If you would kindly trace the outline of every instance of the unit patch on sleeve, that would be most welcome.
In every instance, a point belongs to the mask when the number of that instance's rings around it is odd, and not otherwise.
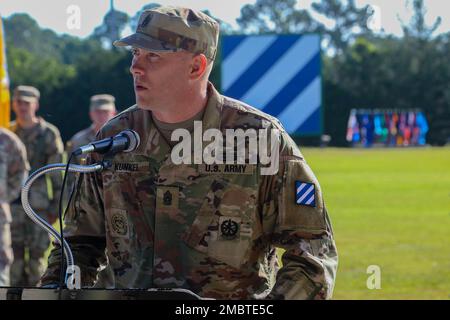
[[[315,185],[312,183],[308,183],[299,181],[295,181],[296,203],[299,205],[305,205],[313,207],[315,207]]]

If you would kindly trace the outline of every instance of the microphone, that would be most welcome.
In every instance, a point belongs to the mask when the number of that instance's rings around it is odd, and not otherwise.
[[[140,143],[140,138],[137,132],[128,129],[121,132],[115,136],[92,142],[84,146],[80,147],[73,152],[73,155],[78,156],[84,154],[93,152],[101,154],[105,154],[108,153],[112,155],[121,152],[131,152],[137,149]]]

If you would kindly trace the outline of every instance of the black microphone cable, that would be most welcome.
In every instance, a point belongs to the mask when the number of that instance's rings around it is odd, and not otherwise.
[[[63,224],[62,205],[64,190],[69,172],[69,168],[72,158],[78,155],[82,154],[83,150],[79,148],[71,153],[67,162],[63,180],[60,195],[58,210],[59,223],[61,243],[60,244],[61,248],[60,249],[61,254],[60,267],[59,296],[59,300],[61,300],[62,294],[62,290],[64,286],[65,282],[65,272],[64,268],[65,260],[63,239],[64,241]],[[118,146],[120,151],[129,152],[135,150],[139,146],[140,142],[140,137],[135,131],[131,130],[126,130],[117,135],[114,137],[104,139],[96,142],[96,143],[101,142],[102,144],[101,146],[102,150],[95,150],[95,147],[88,151],[89,152],[105,153],[105,151],[109,154],[111,148],[115,147],[114,141],[115,142],[114,138],[126,136],[128,138],[125,145]],[[68,200],[68,202],[64,211],[64,217],[68,209],[72,196],[73,192]],[[130,147],[130,139],[134,138],[133,143]]]
[[[63,228],[63,224],[62,205],[64,190],[68,175],[69,171],[69,167],[72,159],[74,155],[71,153],[67,162],[63,180],[60,195],[58,211],[59,222],[60,234],[61,239],[60,244],[61,259],[60,264],[60,275],[59,290],[58,299],[61,300],[62,294],[62,290],[65,283],[65,272],[64,267],[65,263],[64,248],[63,240],[64,242]],[[70,197],[67,204],[64,213],[64,217],[70,203],[71,197]]]

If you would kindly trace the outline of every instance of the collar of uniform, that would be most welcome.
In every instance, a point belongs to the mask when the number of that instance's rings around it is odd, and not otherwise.
[[[141,144],[138,148],[136,152],[144,155],[149,156],[159,162],[166,160],[168,156],[170,156],[171,147],[157,128],[152,118],[151,112],[147,110],[137,108],[138,114],[136,118],[141,119],[137,123],[139,124],[136,130],[141,136]]]
[[[202,120],[203,124],[203,132],[208,129],[213,128],[220,129],[221,117],[221,111],[223,104],[223,97],[220,95],[211,82],[208,82],[208,100]],[[172,148],[159,131],[153,120],[150,112],[148,112],[149,130],[149,136],[147,140],[145,149],[148,154],[153,149],[151,145],[154,144],[155,139],[159,141],[158,148],[160,152],[157,153],[158,160],[162,160],[166,159]],[[154,157],[157,155],[153,153],[152,156]]]
[[[215,88],[211,82],[208,82],[208,100],[205,112],[203,118],[203,132],[209,129],[215,128],[216,129],[220,129],[221,119],[221,113],[223,105],[223,98]]]
[[[39,134],[43,131],[44,131],[45,125],[46,124],[44,119],[42,117],[38,116],[37,118],[38,122],[34,126],[29,128],[25,128],[21,127],[17,121],[15,123],[15,130],[18,131],[26,132],[26,133],[34,136],[35,134],[36,136]]]
[[[135,128],[139,134],[143,133],[144,138],[137,150],[136,153],[147,155],[159,162],[167,160],[168,157],[170,157],[171,147],[157,128],[152,118],[150,111],[137,108],[135,109],[140,114],[135,117],[141,120],[136,122],[139,123],[138,128]],[[208,100],[203,118],[203,131],[212,128],[220,129],[221,117],[221,112],[223,104],[223,98],[214,87],[212,83],[208,82]]]

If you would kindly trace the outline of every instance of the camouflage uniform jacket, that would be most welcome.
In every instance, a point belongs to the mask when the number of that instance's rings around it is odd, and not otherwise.
[[[257,165],[249,165],[239,174],[237,167],[229,167],[229,173],[225,173],[225,165],[219,165],[221,173],[205,165],[176,165],[172,163],[169,146],[152,122],[151,112],[133,106],[112,119],[100,130],[98,139],[111,136],[127,128],[135,129],[141,137],[141,143],[136,152],[117,154],[112,161],[112,167],[100,173],[80,175],[66,220],[66,236],[72,247],[76,264],[81,268],[81,281],[84,286],[93,286],[97,279],[98,270],[108,261],[114,271],[116,288],[176,287],[189,289],[201,296],[222,299],[282,298],[289,299],[331,298],[337,266],[337,255],[331,227],[318,181],[306,163],[296,145],[283,129],[276,119],[240,102],[221,95],[209,84],[209,101],[203,119],[203,129],[253,128],[274,127],[282,131],[280,151],[280,168],[277,175],[261,176]],[[315,184],[315,206],[303,206],[295,203],[295,180]],[[60,256],[57,248],[50,255],[48,268],[42,279],[43,285],[58,281]],[[284,248],[283,265],[279,272],[275,247]]]
[[[67,144],[67,148],[66,148],[68,155],[81,146],[83,146],[95,140],[96,136],[96,132],[93,126],[84,129],[75,134],[69,141]],[[83,155],[79,158],[84,158],[84,159],[88,156],[84,155]]]
[[[26,148],[28,159],[32,172],[48,164],[61,163],[64,149],[59,130],[54,126],[40,117],[38,124],[32,128],[26,129],[19,126],[16,122],[12,122],[10,128],[22,141]],[[54,173],[50,175],[53,193],[53,199],[49,195],[45,177],[42,177],[35,181],[30,191],[30,203],[33,209],[44,210],[49,214],[56,215],[57,208],[62,182],[61,173]]]
[[[9,203],[18,198],[22,184],[28,172],[29,167],[26,156],[26,148],[16,135],[5,129],[0,128],[0,224],[4,222],[11,223],[11,214],[10,212]]]

